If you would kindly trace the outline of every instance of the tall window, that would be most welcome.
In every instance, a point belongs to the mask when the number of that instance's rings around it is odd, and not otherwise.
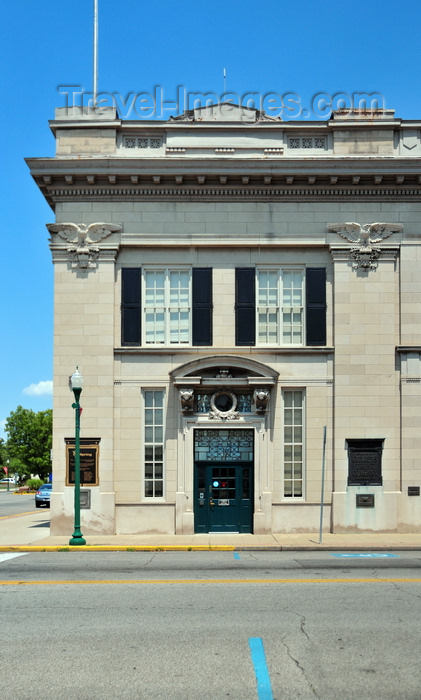
[[[236,268],[235,305],[235,337],[237,346],[253,346],[257,344],[265,346],[296,345],[321,346],[326,345],[326,268],[305,268],[301,269],[251,268]]]
[[[284,497],[303,497],[303,392],[299,390],[284,391]]]
[[[123,268],[121,272],[122,283],[121,298],[121,341],[123,346],[184,346],[188,344],[204,346],[212,346],[213,309],[212,268],[190,268],[178,269],[157,267],[144,269],[138,268]]]
[[[279,345],[294,344],[303,344],[303,316],[304,312],[303,297],[304,276],[302,270],[257,270],[257,277],[258,299],[257,318],[258,340],[259,344]]]
[[[161,390],[144,390],[144,471],[145,477],[144,482],[145,486],[144,489],[145,497],[163,497],[164,493],[163,489],[164,449],[164,392]]]
[[[161,270],[144,270],[144,344],[178,345],[190,343],[190,321],[191,311],[190,270],[178,270],[165,269]]]

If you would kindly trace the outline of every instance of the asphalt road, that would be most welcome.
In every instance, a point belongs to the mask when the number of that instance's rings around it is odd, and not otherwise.
[[[18,495],[13,492],[15,491],[0,490],[0,517],[4,517],[10,515],[14,515],[26,512],[31,512],[36,510],[35,505],[34,494],[30,494]]]
[[[3,643],[0,647],[0,697],[4,700],[130,700],[222,700],[277,699],[366,700],[421,700],[420,632],[421,628],[421,552],[400,552],[393,556],[348,553],[342,558],[328,552],[65,552],[0,555],[1,626]]]

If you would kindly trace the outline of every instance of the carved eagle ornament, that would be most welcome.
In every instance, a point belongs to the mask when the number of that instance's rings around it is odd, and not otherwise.
[[[72,223],[61,223],[59,224],[48,224],[47,227],[50,233],[56,233],[62,238],[79,249],[88,248],[98,242],[112,233],[121,231],[121,226],[116,224],[108,223],[92,223],[88,225],[82,223],[78,224]]]
[[[328,224],[327,230],[338,234],[350,242],[360,247],[361,250],[371,250],[372,246],[378,243],[393,234],[402,232],[403,228],[403,224],[391,223],[377,223],[360,225],[354,222],[346,222],[344,223],[338,223]]]

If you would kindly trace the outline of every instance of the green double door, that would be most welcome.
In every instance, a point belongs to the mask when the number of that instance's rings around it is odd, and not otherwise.
[[[195,462],[194,502],[195,526],[195,533],[229,532],[251,533],[253,520],[253,463],[213,462]]]

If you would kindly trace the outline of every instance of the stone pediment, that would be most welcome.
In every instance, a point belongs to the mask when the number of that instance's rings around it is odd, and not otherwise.
[[[170,375],[175,386],[186,385],[205,385],[209,386],[246,385],[252,386],[264,384],[268,386],[275,386],[280,373],[264,364],[252,359],[235,356],[223,355],[216,355],[212,357],[207,357],[187,363],[173,370]]]
[[[228,122],[253,123],[260,121],[273,121],[278,122],[283,120],[279,117],[270,117],[263,112],[255,108],[251,108],[230,102],[215,102],[217,103],[207,105],[190,110],[186,110],[183,114],[175,117],[171,117],[169,121],[200,122],[219,122],[224,123]]]
[[[206,415],[211,420],[239,420],[241,414],[252,414],[264,416],[268,407],[271,389],[276,386],[278,375],[276,371],[256,361],[233,356],[216,356],[212,358],[203,358],[188,363],[169,373],[175,386],[178,390],[182,414],[187,416],[191,414]]]

